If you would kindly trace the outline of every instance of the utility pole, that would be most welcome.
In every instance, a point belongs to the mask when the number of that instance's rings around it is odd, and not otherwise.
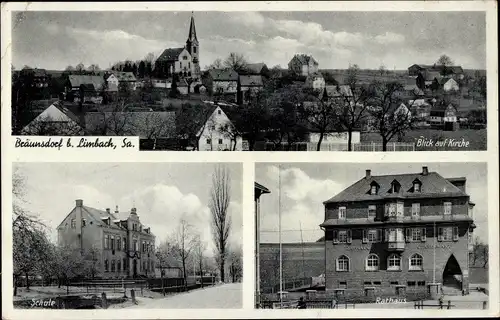
[[[281,165],[282,164],[278,165],[279,170],[279,187],[278,185],[279,191],[279,279],[280,283],[279,286],[280,290],[279,294],[280,300],[280,309],[282,309],[283,305],[282,297],[283,293],[282,269],[282,249],[281,228],[281,177]]]
[[[301,244],[302,256],[302,260],[303,276],[304,280],[306,279],[305,266],[304,260],[305,262],[304,253],[304,246],[302,233],[301,222],[299,219],[299,224],[301,239]]]

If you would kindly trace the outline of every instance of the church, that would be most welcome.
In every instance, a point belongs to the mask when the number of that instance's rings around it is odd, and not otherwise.
[[[178,48],[171,48],[165,49],[163,53],[158,58],[155,63],[155,71],[158,78],[171,78],[175,74],[181,78],[191,78],[195,80],[200,79],[199,52],[199,43],[197,38],[195,24],[193,15],[191,18],[189,32],[185,47]]]

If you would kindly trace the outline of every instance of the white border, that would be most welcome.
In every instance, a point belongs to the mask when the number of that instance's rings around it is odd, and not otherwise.
[[[497,255],[499,246],[498,167],[498,62],[496,1],[451,1],[433,2],[429,1],[397,2],[350,2],[240,2],[236,4],[224,2],[170,3],[3,3],[1,15],[2,97],[2,192],[2,288],[5,293],[12,291],[12,277],[3,275],[12,274],[12,262],[10,258],[12,249],[12,232],[10,228],[11,206],[11,187],[12,162],[200,162],[244,162],[243,213],[244,261],[243,310],[211,310],[121,309],[84,311],[66,310],[15,310],[12,306],[12,295],[2,294],[2,316],[9,319],[36,319],[41,317],[57,319],[124,319],[139,318],[143,319],[166,318],[256,318],[279,317],[283,318],[358,317],[368,318],[381,317],[456,317],[493,316],[499,314],[499,260]],[[10,136],[10,91],[11,79],[9,70],[12,53],[10,45],[11,23],[11,11],[21,10],[38,11],[88,11],[90,7],[94,11],[133,11],[137,10],[218,11],[486,11],[487,23],[488,134],[488,150],[469,152],[413,152],[409,153],[313,152],[196,152],[128,152],[125,158],[123,153],[109,150],[91,150],[79,151],[67,149],[59,151],[49,150],[13,149],[13,140]],[[387,309],[373,310],[300,310],[254,310],[254,208],[253,199],[254,161],[261,162],[351,162],[369,163],[412,162],[424,163],[441,162],[488,162],[488,195],[490,262],[489,270],[490,288],[489,310],[412,310],[392,309],[388,314]]]

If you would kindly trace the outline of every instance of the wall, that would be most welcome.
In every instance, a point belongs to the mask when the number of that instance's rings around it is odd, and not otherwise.
[[[210,117],[207,122],[200,136],[198,143],[199,151],[215,151],[232,150],[234,143],[229,135],[221,131],[221,127],[231,121],[224,112],[220,108],[216,108],[214,112]],[[242,138],[237,136],[236,143],[236,151],[242,151]],[[210,139],[210,143],[207,143],[207,139]],[[222,143],[219,143],[219,139],[220,138]]]
[[[323,142],[330,143],[348,144],[348,136],[347,132],[338,132],[334,133],[330,133],[323,137]],[[320,133],[310,132],[309,135],[309,141],[307,142],[313,142],[317,143],[319,140]],[[352,132],[352,142],[353,144],[358,143],[360,143],[360,133],[359,131],[356,131]]]
[[[220,89],[224,93],[237,93],[237,81],[212,81],[212,93],[214,93],[214,94],[219,92]]]

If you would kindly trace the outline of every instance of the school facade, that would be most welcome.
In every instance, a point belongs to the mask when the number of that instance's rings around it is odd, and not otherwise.
[[[109,208],[102,210],[83,205],[83,200],[79,199],[75,201],[75,206],[63,220],[57,228],[59,245],[74,249],[79,249],[82,254],[92,253],[93,257],[98,261],[97,265],[99,270],[97,276],[103,279],[155,277],[155,237],[150,228],[143,225],[140,220],[136,208],[132,208],[125,218],[118,218],[124,214],[120,213],[117,206],[113,213]]]
[[[420,173],[374,176],[368,169],[365,176],[332,198],[324,202],[325,212],[325,219],[321,226],[325,233],[325,290],[344,296],[399,296],[416,295],[426,296],[434,290],[449,294],[468,294],[469,257],[472,241],[472,233],[475,227],[473,220],[473,211],[474,205],[466,191],[466,178],[445,178],[435,172],[429,172],[428,167],[423,167]]]

